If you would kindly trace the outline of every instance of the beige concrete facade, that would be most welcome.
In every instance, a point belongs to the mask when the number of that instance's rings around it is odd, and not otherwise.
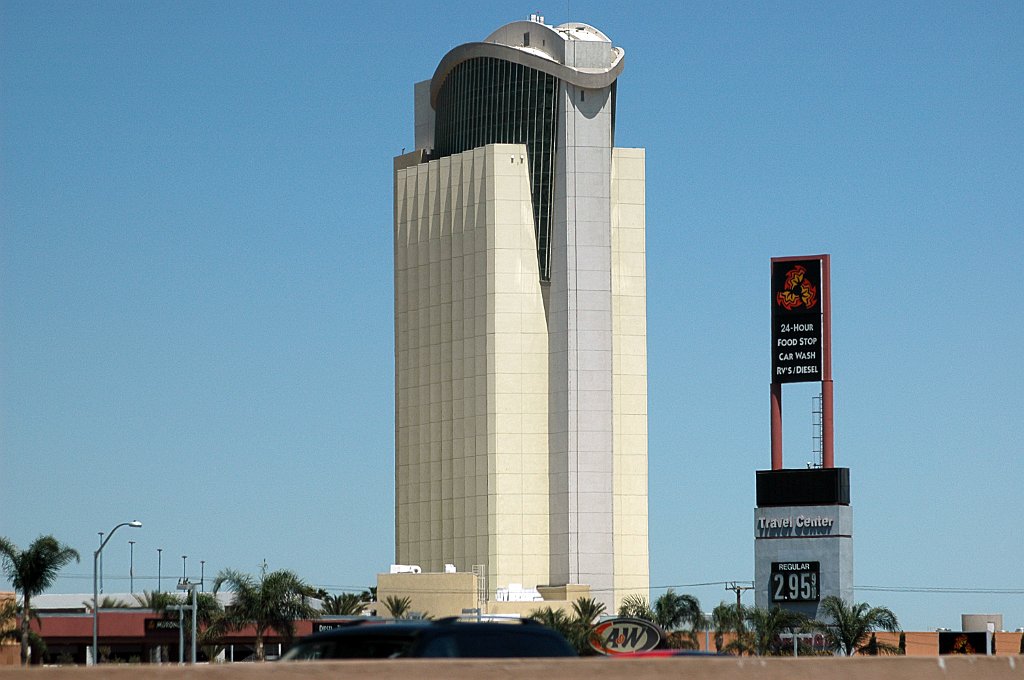
[[[539,279],[524,146],[493,145],[397,171],[396,178],[395,274],[397,419],[396,520],[397,560],[437,572],[450,562],[463,572],[484,564],[490,590],[510,582],[535,584],[547,581],[548,511],[546,438],[547,349],[544,307]]]
[[[494,144],[425,163],[419,151],[395,159],[396,561],[439,573],[448,562],[464,573],[482,564],[488,593],[516,582],[528,588],[552,583],[549,548],[549,426],[550,418],[548,286],[541,284],[525,145]],[[644,152],[640,149],[614,149],[612,155],[611,212],[612,216],[613,484],[614,605],[628,592],[648,593],[647,515],[646,318],[644,246]]]
[[[546,608],[565,611],[568,616],[573,614],[572,604],[580,597],[589,597],[590,593],[586,586],[565,586],[558,588],[540,589],[544,597],[543,601],[497,601],[481,598],[480,581],[472,572],[452,573],[421,573],[377,574],[377,615],[384,616],[389,615],[383,604],[390,596],[399,599],[408,597],[410,601],[410,612],[428,616],[433,619],[464,615],[467,610],[479,609],[481,615],[525,618],[533,613]]]
[[[410,598],[410,612],[436,619],[461,615],[463,610],[479,608],[477,584],[477,576],[471,572],[449,573],[412,574],[406,573],[377,575],[377,616],[388,616],[388,610],[382,605],[391,598]]]
[[[616,604],[629,592],[646,593],[649,587],[647,443],[646,267],[645,250],[645,150],[615,148],[612,157],[612,285],[613,331],[613,488]]]

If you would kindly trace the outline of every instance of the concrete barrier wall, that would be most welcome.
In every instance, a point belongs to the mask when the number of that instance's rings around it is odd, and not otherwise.
[[[557,677],[561,680],[676,680],[682,676],[690,680],[905,680],[944,679],[1024,680],[1024,656],[1009,657],[946,657],[929,659],[908,657],[787,659],[783,658],[672,658],[638,659],[588,658],[583,659],[435,660],[359,661],[212,665],[191,667],[132,665],[111,665],[89,668],[34,668],[28,671],[18,668],[0,669],[0,680],[68,680],[100,678],[115,680],[159,680],[184,677],[201,680],[325,680],[329,679],[406,680],[411,677],[420,680],[535,680],[539,677]]]

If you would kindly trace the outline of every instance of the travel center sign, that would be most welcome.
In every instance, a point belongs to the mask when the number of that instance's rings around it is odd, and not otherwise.
[[[823,379],[821,293],[822,259],[790,260],[772,261],[772,383],[819,381]]]
[[[802,508],[785,508],[781,507],[759,508],[755,510],[754,525],[754,537],[760,539],[793,538],[820,538],[844,535],[849,532],[849,527],[844,523],[842,509],[838,506],[809,506]]]
[[[783,535],[796,534],[829,534],[835,523],[835,518],[824,516],[797,515],[784,517],[759,517],[756,521],[756,530],[760,535],[773,534]]]

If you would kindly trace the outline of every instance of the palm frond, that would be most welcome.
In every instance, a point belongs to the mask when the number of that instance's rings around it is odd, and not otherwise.
[[[411,607],[412,602],[410,597],[387,596],[384,600],[383,604],[385,608],[393,618],[398,619],[406,618]]]

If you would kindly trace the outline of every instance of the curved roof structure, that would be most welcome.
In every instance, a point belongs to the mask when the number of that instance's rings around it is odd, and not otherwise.
[[[438,92],[450,72],[460,63],[479,57],[492,57],[535,69],[578,87],[589,89],[599,89],[610,86],[622,72],[625,52],[622,48],[612,46],[609,38],[599,30],[587,24],[572,22],[553,27],[532,20],[512,22],[496,30],[482,42],[470,42],[455,47],[444,56],[437,67],[431,80],[431,106],[436,107]],[[607,44],[605,54],[595,62],[592,58],[583,60],[587,65],[574,65],[582,60],[574,57],[580,51],[566,45],[578,42]],[[566,64],[568,54],[572,55],[573,65]],[[587,50],[590,57],[603,51]]]

